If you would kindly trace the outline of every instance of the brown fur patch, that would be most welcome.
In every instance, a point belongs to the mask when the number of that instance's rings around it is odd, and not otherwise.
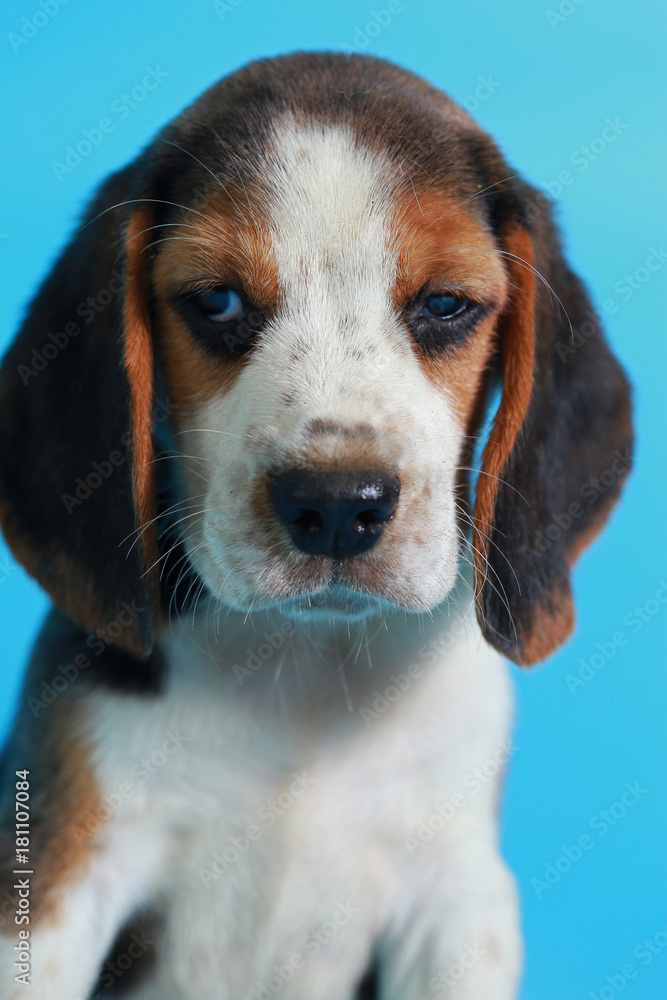
[[[570,591],[553,591],[545,595],[544,606],[538,620],[523,623],[519,620],[516,624],[519,640],[514,658],[516,663],[521,666],[530,666],[546,658],[555,648],[561,644],[574,628],[575,620],[574,605]]]
[[[12,764],[18,769],[28,767],[30,774],[30,870],[30,929],[44,922],[58,920],[59,905],[69,885],[83,877],[95,849],[94,842],[102,814],[100,794],[93,775],[89,749],[82,739],[71,734],[81,729],[82,707],[69,704],[52,719],[43,721],[40,739],[34,730],[28,760],[19,760],[15,755]],[[15,851],[11,821],[6,817],[3,823],[0,894],[3,900],[13,899],[18,903],[14,885],[19,877],[13,875]],[[84,822],[90,817],[99,817],[94,825]]]
[[[432,379],[443,389],[448,396],[462,427],[466,428],[474,424],[475,409],[495,340],[496,316],[483,320],[466,343],[456,347],[438,356],[423,359],[423,363]]]
[[[506,295],[506,274],[498,255],[495,241],[486,226],[456,201],[438,192],[409,190],[398,200],[391,226],[394,242],[398,250],[398,262],[396,282],[393,291],[394,305],[398,312],[423,288],[458,290],[478,301],[500,308]]]
[[[481,383],[493,346],[496,316],[507,296],[507,278],[493,239],[487,228],[459,203],[431,191],[409,191],[399,200],[392,224],[393,238],[398,250],[397,278],[392,294],[394,306],[399,312],[423,289],[456,291],[489,306],[492,312],[479,325],[465,344],[455,345],[437,356],[426,356],[418,351],[419,360],[432,380],[447,393],[463,427],[467,427],[471,422]]]
[[[483,455],[474,510],[475,524],[474,534],[476,579],[477,590],[481,590],[486,574],[487,526],[492,524],[499,480],[526,416],[532,392],[535,358],[535,280],[532,245],[529,235],[525,231],[516,229],[506,237],[505,246],[509,254],[508,267],[512,284],[509,297],[510,307],[507,320],[502,331],[501,348],[503,375],[502,396]]]
[[[215,357],[196,340],[184,319],[167,303],[163,302],[157,307],[161,331],[161,354],[170,394],[177,416],[193,415],[203,403],[222,395],[230,389],[243,369],[245,362],[242,356],[232,361],[223,361]]]
[[[278,275],[266,224],[262,219],[259,204],[249,204],[246,194],[214,191],[205,202],[198,203],[197,212],[205,217],[199,221],[198,215],[188,215],[187,220],[170,227],[155,266],[154,282],[162,340],[162,353],[169,385],[178,411],[190,414],[202,403],[225,393],[234,383],[246,363],[242,357],[226,358],[224,343],[218,358],[200,344],[173,302],[174,296],[186,289],[203,283],[225,285],[241,289],[250,303],[257,305],[267,317],[275,316],[279,303]]]
[[[134,502],[138,525],[149,525],[139,534],[146,567],[151,567],[157,558],[157,531],[155,521],[155,479],[152,468],[153,454],[152,427],[153,399],[153,348],[149,312],[149,289],[146,272],[148,262],[143,252],[150,239],[147,232],[152,223],[152,215],[148,209],[139,209],[132,216],[126,234],[126,279],[124,305],[124,353],[130,387],[130,419],[133,458],[132,481]],[[152,584],[154,591],[158,585],[153,578]]]

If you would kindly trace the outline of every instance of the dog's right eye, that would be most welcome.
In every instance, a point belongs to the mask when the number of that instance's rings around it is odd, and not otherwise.
[[[222,358],[234,359],[248,352],[266,319],[264,312],[260,308],[249,302],[242,293],[228,286],[220,285],[211,288],[187,291],[178,296],[179,306],[195,336],[206,348]]]

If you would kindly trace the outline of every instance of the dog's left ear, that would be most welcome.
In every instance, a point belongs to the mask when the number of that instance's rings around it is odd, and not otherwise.
[[[475,506],[476,584],[480,624],[488,641],[515,662],[526,666],[544,658],[568,637],[575,619],[568,571],[577,556],[601,528],[614,504],[631,463],[632,435],[629,384],[605,341],[586,291],[565,262],[546,198],[524,184],[501,183],[496,202],[497,230],[510,281],[509,303],[499,327],[499,349],[502,384],[501,399],[483,456]]]
[[[149,202],[139,198],[139,161],[111,177],[100,189],[80,227],[39,289],[0,370],[0,519],[7,541],[17,558],[70,618],[92,633],[97,631],[138,657],[151,653],[159,602],[152,457],[153,363],[145,248],[153,237]]]

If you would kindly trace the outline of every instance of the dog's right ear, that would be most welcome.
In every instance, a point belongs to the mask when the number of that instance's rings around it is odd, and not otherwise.
[[[69,617],[90,632],[101,630],[133,655],[146,656],[152,649],[160,598],[156,574],[157,544],[154,524],[144,528],[155,517],[152,463],[153,357],[149,319],[149,290],[146,247],[155,234],[147,231],[152,224],[150,201],[139,197],[138,162],[112,176],[101,188],[82,224],[40,288],[0,369],[0,521],[11,551]]]

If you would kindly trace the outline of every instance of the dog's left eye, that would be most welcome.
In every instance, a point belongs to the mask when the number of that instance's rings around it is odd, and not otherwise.
[[[220,286],[204,292],[197,296],[197,302],[210,320],[222,323],[241,319],[244,315],[244,307],[241,297],[229,287]]]
[[[461,344],[476,326],[487,310],[484,306],[464,296],[448,291],[429,292],[425,290],[407,306],[404,315],[416,345],[424,355],[435,356]]]
[[[440,319],[450,319],[460,314],[467,308],[469,304],[468,300],[450,293],[431,294],[425,299],[421,314],[422,316],[433,317]]]

